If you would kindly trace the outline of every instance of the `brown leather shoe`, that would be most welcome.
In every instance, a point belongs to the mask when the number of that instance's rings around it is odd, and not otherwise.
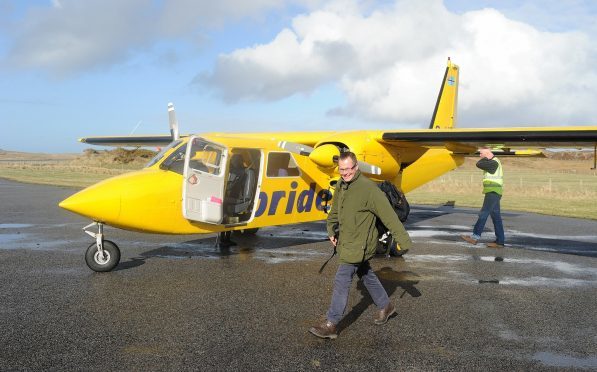
[[[500,248],[504,248],[504,245],[496,243],[497,242],[491,242],[486,244],[486,247],[490,248],[494,248],[498,249]]]
[[[391,315],[395,314],[396,312],[394,304],[390,301],[386,307],[378,312],[377,316],[374,319],[374,323],[378,325],[381,325],[386,323]]]
[[[460,237],[467,242],[471,244],[476,245],[478,241],[469,236],[465,235],[461,235]]]
[[[331,322],[326,320],[326,321],[319,325],[314,326],[309,329],[309,332],[318,337],[323,338],[336,339],[338,335],[336,330],[336,326]]]

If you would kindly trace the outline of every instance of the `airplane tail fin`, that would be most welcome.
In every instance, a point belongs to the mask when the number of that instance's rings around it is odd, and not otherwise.
[[[448,58],[447,66],[433,114],[430,124],[429,129],[447,129],[455,127],[456,123],[457,104],[459,77],[459,67],[451,62],[450,58]]]

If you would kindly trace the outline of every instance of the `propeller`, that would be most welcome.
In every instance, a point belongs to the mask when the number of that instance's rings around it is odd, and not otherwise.
[[[340,153],[338,147],[332,144],[325,144],[314,148],[303,144],[285,141],[280,141],[278,144],[279,147],[293,153],[303,156],[308,156],[311,161],[323,168],[334,168],[337,164]],[[375,175],[381,175],[381,168],[371,164],[362,161],[358,161],[359,169],[364,173]]]
[[[175,141],[179,139],[178,123],[177,121],[173,103],[168,103],[168,108],[169,122],[170,130],[172,138],[172,141]]]

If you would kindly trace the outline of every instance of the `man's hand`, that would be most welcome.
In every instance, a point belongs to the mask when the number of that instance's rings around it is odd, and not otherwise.
[[[337,243],[337,238],[334,236],[329,236],[329,238],[333,246],[336,247]]]
[[[493,154],[490,149],[486,148],[481,148],[479,151],[480,158],[484,158],[489,159],[493,156]]]

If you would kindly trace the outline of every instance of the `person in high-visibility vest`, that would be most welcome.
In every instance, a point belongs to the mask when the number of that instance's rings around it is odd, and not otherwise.
[[[485,194],[483,205],[479,213],[478,218],[471,235],[462,235],[461,238],[472,244],[477,244],[480,238],[486,223],[488,217],[491,216],[493,222],[496,239],[495,242],[486,243],[487,247],[494,248],[500,248],[504,247],[505,239],[503,224],[500,209],[500,202],[503,192],[503,168],[501,162],[492,152],[489,148],[485,147],[480,149],[480,155],[481,159],[477,162],[476,166],[484,171],[483,182],[483,193]]]

